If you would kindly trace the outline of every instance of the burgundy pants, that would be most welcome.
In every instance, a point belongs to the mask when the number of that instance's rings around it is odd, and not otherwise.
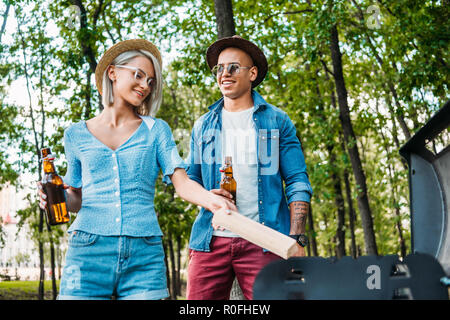
[[[231,289],[234,278],[236,277],[246,299],[251,300],[253,297],[253,286],[257,273],[268,263],[282,258],[272,253],[263,251],[261,247],[257,246],[242,238],[218,237],[213,236],[210,246],[211,252],[203,252],[191,250],[188,270],[187,293],[187,299],[192,300],[224,300],[229,299]]]

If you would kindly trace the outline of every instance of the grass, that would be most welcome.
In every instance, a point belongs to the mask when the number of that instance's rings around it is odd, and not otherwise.
[[[2,281],[0,284],[0,300],[38,300],[38,293],[39,281]],[[51,280],[46,280],[44,283],[44,295],[46,300],[52,300],[52,284]],[[57,280],[57,289],[59,289],[59,280]]]

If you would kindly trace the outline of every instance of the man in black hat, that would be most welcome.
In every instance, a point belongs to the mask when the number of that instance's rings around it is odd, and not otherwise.
[[[208,190],[228,198],[232,198],[230,193],[220,188],[220,169],[225,157],[232,157],[233,176],[237,184],[235,203],[240,213],[258,222],[296,239],[298,243],[298,256],[305,256],[304,247],[309,243],[305,233],[305,224],[312,192],[300,143],[296,135],[296,128],[285,112],[269,104],[253,89],[262,82],[269,68],[265,55],[255,44],[238,36],[234,36],[215,41],[207,50],[206,58],[209,66],[215,76],[223,97],[208,108],[210,111],[199,118],[194,125],[191,138],[191,151],[188,161],[189,167],[187,171],[190,178],[198,182]],[[213,228],[211,224],[212,213],[202,208],[192,228],[190,243],[190,258],[188,270],[187,298],[195,300],[228,299],[235,276],[247,300],[253,298],[253,283],[258,272],[269,262],[281,258],[226,230]]]

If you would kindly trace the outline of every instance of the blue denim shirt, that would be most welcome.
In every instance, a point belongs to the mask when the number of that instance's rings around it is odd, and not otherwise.
[[[159,173],[162,169],[164,183],[171,184],[170,176],[177,167],[185,168],[184,162],[179,155],[175,143],[171,130],[167,123],[163,120],[150,117],[141,117],[143,121],[136,131],[130,136],[128,140],[115,150],[110,149],[88,131],[85,121],[79,122],[66,129],[64,134],[65,154],[68,165],[67,172],[63,179],[66,184],[76,188],[82,188],[82,206],[68,232],[76,230],[107,236],[117,236],[122,235],[139,237],[156,236],[163,236],[161,231],[154,208],[155,183]]]
[[[256,91],[252,90],[252,96],[254,103],[253,119],[257,133],[258,173],[258,200],[259,222],[286,235],[290,232],[290,212],[288,204],[295,201],[311,202],[312,190],[306,170],[306,165],[300,143],[296,135],[296,128],[286,113],[280,109],[267,103]],[[187,172],[189,177],[202,185],[208,190],[219,189],[221,176],[219,170],[222,164],[221,150],[222,146],[221,131],[221,111],[223,107],[223,98],[209,107],[210,111],[202,116],[195,122],[191,137],[190,152],[187,160],[188,168]],[[193,225],[190,240],[190,248],[194,250],[209,252],[213,229],[211,223],[213,213],[202,208]]]

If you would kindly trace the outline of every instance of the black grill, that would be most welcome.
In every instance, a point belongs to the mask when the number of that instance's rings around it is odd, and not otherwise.
[[[364,256],[354,260],[350,257],[337,258],[304,257],[272,262],[261,270],[254,283],[254,299],[273,300],[324,299],[362,299],[366,300],[417,299],[449,299],[447,288],[449,282],[450,264],[450,144],[437,153],[429,150],[430,142],[450,127],[450,100],[400,149],[400,155],[408,161],[410,198],[412,252],[402,262],[397,255],[379,256]]]

